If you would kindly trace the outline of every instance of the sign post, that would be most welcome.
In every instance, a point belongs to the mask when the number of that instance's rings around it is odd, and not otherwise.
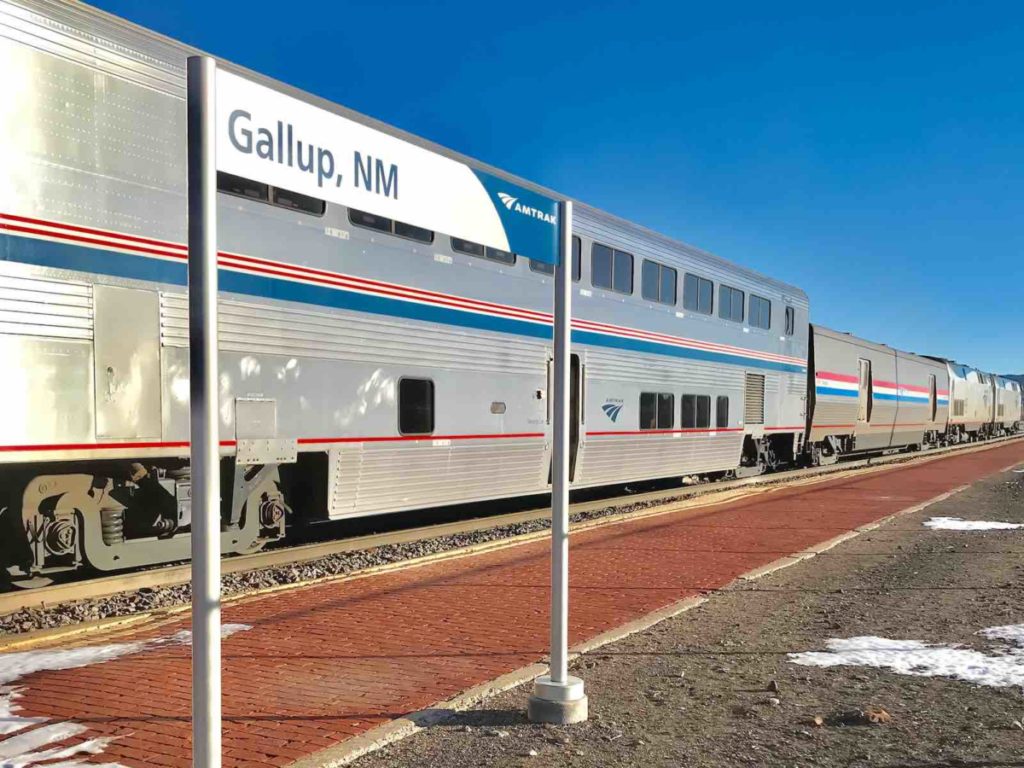
[[[555,266],[553,390],[551,572],[550,656],[549,674],[535,679],[533,695],[528,700],[528,718],[534,722],[565,724],[585,721],[588,715],[588,701],[584,691],[583,681],[568,674],[568,583],[569,519],[568,510],[570,447],[569,442],[571,410],[570,351],[571,335],[572,201],[563,201],[559,207],[559,257]]]
[[[219,403],[217,349],[217,171],[266,184],[270,203],[276,190],[286,190],[451,236],[555,266],[553,449],[552,601],[551,674],[538,679],[530,705],[531,718],[551,722],[574,722],[587,717],[582,681],[567,675],[569,390],[572,207],[505,178],[371,126],[364,121],[318,105],[286,88],[272,87],[220,67],[209,57],[193,56],[187,66],[189,297],[193,593],[193,762],[202,768],[219,768],[221,741]],[[225,289],[231,291],[237,276],[225,272]],[[268,254],[288,266],[288,254]]]
[[[187,62],[188,279],[190,362],[190,418],[192,513],[192,661],[193,765],[199,768],[220,768],[221,759],[220,504],[217,315],[217,216],[215,91],[216,61],[208,56],[191,56]]]

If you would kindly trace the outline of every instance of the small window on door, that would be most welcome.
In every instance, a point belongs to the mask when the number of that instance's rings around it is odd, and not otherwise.
[[[785,335],[791,336],[795,334],[795,309],[792,305],[785,308]]]
[[[398,385],[399,432],[403,435],[420,435],[433,433],[435,420],[434,415],[435,406],[434,389],[434,384],[432,380],[415,378],[401,378]]]
[[[937,413],[937,382],[935,374],[931,374],[929,377],[929,405],[930,421],[935,421]]]
[[[872,365],[870,360],[863,359],[859,359],[858,396],[858,420],[864,422],[870,422],[873,403]]]
[[[727,428],[729,424],[729,396],[718,396],[716,402],[716,428]]]

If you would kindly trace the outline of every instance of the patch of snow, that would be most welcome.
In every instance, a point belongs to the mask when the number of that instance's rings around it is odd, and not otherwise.
[[[105,737],[86,740],[66,747],[52,747],[56,743],[78,736],[87,730],[85,726],[69,721],[46,724],[47,717],[23,717],[16,714],[20,708],[17,703],[22,689],[10,684],[36,672],[73,669],[101,663],[162,646],[191,644],[192,632],[185,630],[171,635],[150,640],[66,649],[16,652],[0,654],[0,737],[7,736],[0,744],[0,768],[27,768],[45,762],[47,768],[124,768],[116,764],[98,764],[66,759],[83,754],[100,755],[111,740]],[[220,634],[225,638],[252,627],[242,624],[224,624]]]
[[[995,521],[964,520],[958,517],[933,517],[923,523],[924,526],[933,529],[965,531],[998,530],[1010,530],[1024,528],[1024,524]]]
[[[799,665],[827,667],[840,666],[864,666],[890,670],[898,674],[931,677],[948,677],[980,685],[995,687],[1024,687],[1024,624],[988,628],[977,633],[989,639],[1009,641],[1013,647],[1004,645],[991,653],[955,646],[930,645],[914,640],[902,640],[871,636],[831,639],[826,642],[827,651],[822,651],[788,654],[789,660]]]

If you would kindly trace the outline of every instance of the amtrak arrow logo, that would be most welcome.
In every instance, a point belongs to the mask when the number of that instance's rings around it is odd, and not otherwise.
[[[503,192],[497,192],[497,196],[508,210],[519,213],[531,218],[539,219],[553,225],[556,224],[556,218],[554,214],[548,213],[528,205],[519,202],[519,198]]]
[[[601,406],[602,409],[612,422],[616,422],[618,416],[623,408],[623,404],[607,403]]]

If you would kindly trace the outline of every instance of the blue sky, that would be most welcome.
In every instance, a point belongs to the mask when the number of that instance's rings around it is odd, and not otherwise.
[[[949,356],[996,372],[1024,372],[1021,310],[1024,280],[1024,4],[1007,2],[777,2],[661,3],[441,2],[151,2],[147,0],[98,0],[101,8],[743,264],[797,284],[810,294],[814,321],[909,350]]]

